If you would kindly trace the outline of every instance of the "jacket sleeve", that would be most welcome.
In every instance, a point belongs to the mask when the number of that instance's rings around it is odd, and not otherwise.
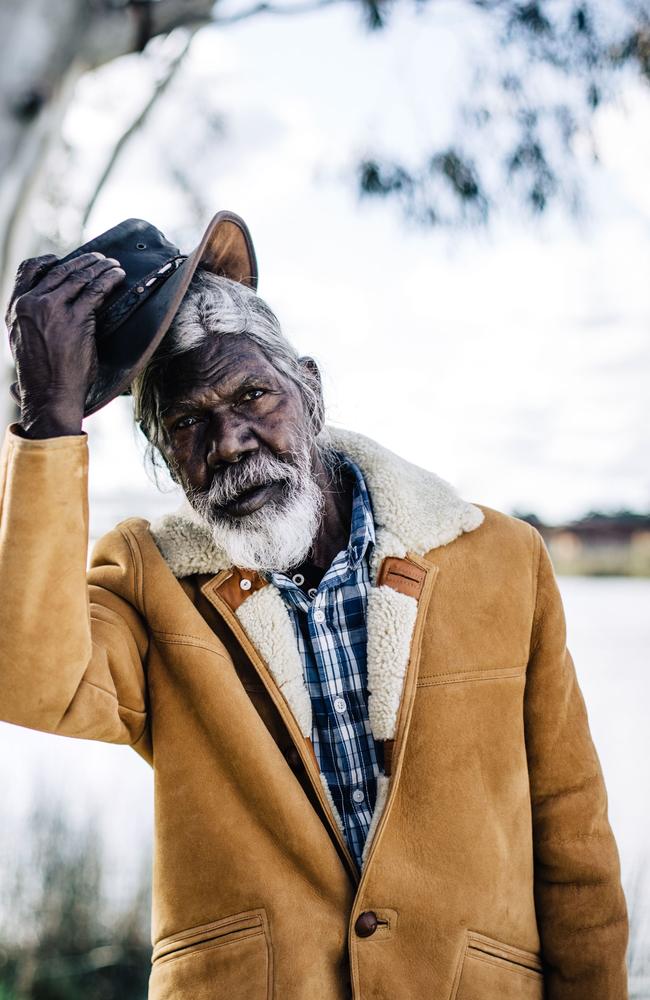
[[[599,761],[591,739],[586,710],[567,645],[563,607],[548,553],[537,532],[538,562],[535,613],[525,695],[525,726],[531,790],[535,869],[535,899],[546,974],[547,1000],[623,1000],[627,997],[625,958],[628,931],[626,909],[621,883],[617,849],[607,817],[607,797]]]
[[[88,519],[87,484],[88,451],[85,435],[29,441],[10,428],[5,436],[0,477],[0,718],[4,721],[48,732],[131,745],[150,760],[143,664],[148,644],[147,630],[137,607],[137,590],[142,578],[129,534],[116,529],[99,542],[88,578],[86,574]]]

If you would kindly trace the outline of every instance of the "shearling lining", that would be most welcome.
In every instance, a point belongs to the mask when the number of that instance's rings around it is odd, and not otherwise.
[[[366,867],[365,866],[374,837],[376,833],[380,818],[383,814],[387,800],[390,781],[389,777],[382,774],[377,777],[376,798],[372,817],[362,856],[362,867]]]
[[[408,663],[411,641],[417,613],[417,603],[414,598],[401,593],[388,586],[372,588],[368,598],[367,619],[367,659],[369,702],[369,719],[374,739],[385,740],[394,738],[404,679]]]
[[[251,595],[239,608],[236,613],[249,637],[267,665],[298,723],[302,734],[306,738],[312,736],[312,717],[311,700],[303,676],[303,667],[288,611],[277,588],[270,584]]]
[[[377,540],[371,568],[374,580],[384,556],[404,557],[408,551],[420,555],[452,541],[464,532],[472,531],[483,522],[483,514],[477,507],[461,499],[449,484],[434,474],[408,462],[364,435],[340,429],[327,428],[328,443],[337,450],[345,453],[360,467],[366,481],[372,502],[377,534]],[[196,573],[214,574],[231,565],[224,553],[215,546],[209,527],[200,520],[186,502],[177,513],[165,516],[149,528],[155,542],[175,576],[182,577]]]

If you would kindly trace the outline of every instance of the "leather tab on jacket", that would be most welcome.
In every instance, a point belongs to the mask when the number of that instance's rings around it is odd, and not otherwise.
[[[256,571],[242,570],[235,567],[218,574],[211,586],[211,590],[218,593],[232,611],[236,612],[249,596],[266,586],[267,582]]]
[[[426,577],[426,570],[409,560],[395,557],[386,557],[382,562],[377,579],[377,586],[385,585],[407,596],[413,597],[416,601],[420,599]]]

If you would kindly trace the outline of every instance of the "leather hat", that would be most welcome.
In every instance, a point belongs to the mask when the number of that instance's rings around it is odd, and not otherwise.
[[[62,262],[94,250],[118,260],[127,275],[96,313],[96,335],[98,362],[97,377],[88,391],[84,412],[86,416],[98,410],[120,394],[126,392],[136,375],[143,369],[166,333],[181,303],[198,266],[256,289],[258,276],[255,252],[248,228],[240,217],[230,211],[220,211],[209,223],[197,247],[188,256],[172,244],[155,226],[141,219],[127,219],[68,254]]]

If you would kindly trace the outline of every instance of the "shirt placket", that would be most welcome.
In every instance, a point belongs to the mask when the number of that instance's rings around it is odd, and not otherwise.
[[[374,528],[365,485],[357,469],[349,545],[334,560],[316,589],[307,596],[300,588],[299,581],[284,574],[273,574],[272,580],[279,588],[291,612],[313,710],[312,741],[318,762],[341,816],[349,846],[359,865],[370,824],[376,793],[376,779],[380,769],[379,748],[373,738],[367,717],[365,665],[365,647],[362,655],[353,646],[350,603],[357,601],[365,608],[369,584],[367,566],[368,546],[374,543]],[[353,627],[355,632],[359,629],[358,620]]]
[[[328,724],[336,734],[333,747],[340,794],[342,815],[349,841],[353,844],[355,853],[359,858],[371,819],[368,781],[358,735],[355,730],[361,723],[350,706],[351,694],[345,690],[338,662],[333,621],[334,608],[340,589],[352,571],[346,559],[333,564],[325,578],[308,613],[310,637],[323,689]]]

